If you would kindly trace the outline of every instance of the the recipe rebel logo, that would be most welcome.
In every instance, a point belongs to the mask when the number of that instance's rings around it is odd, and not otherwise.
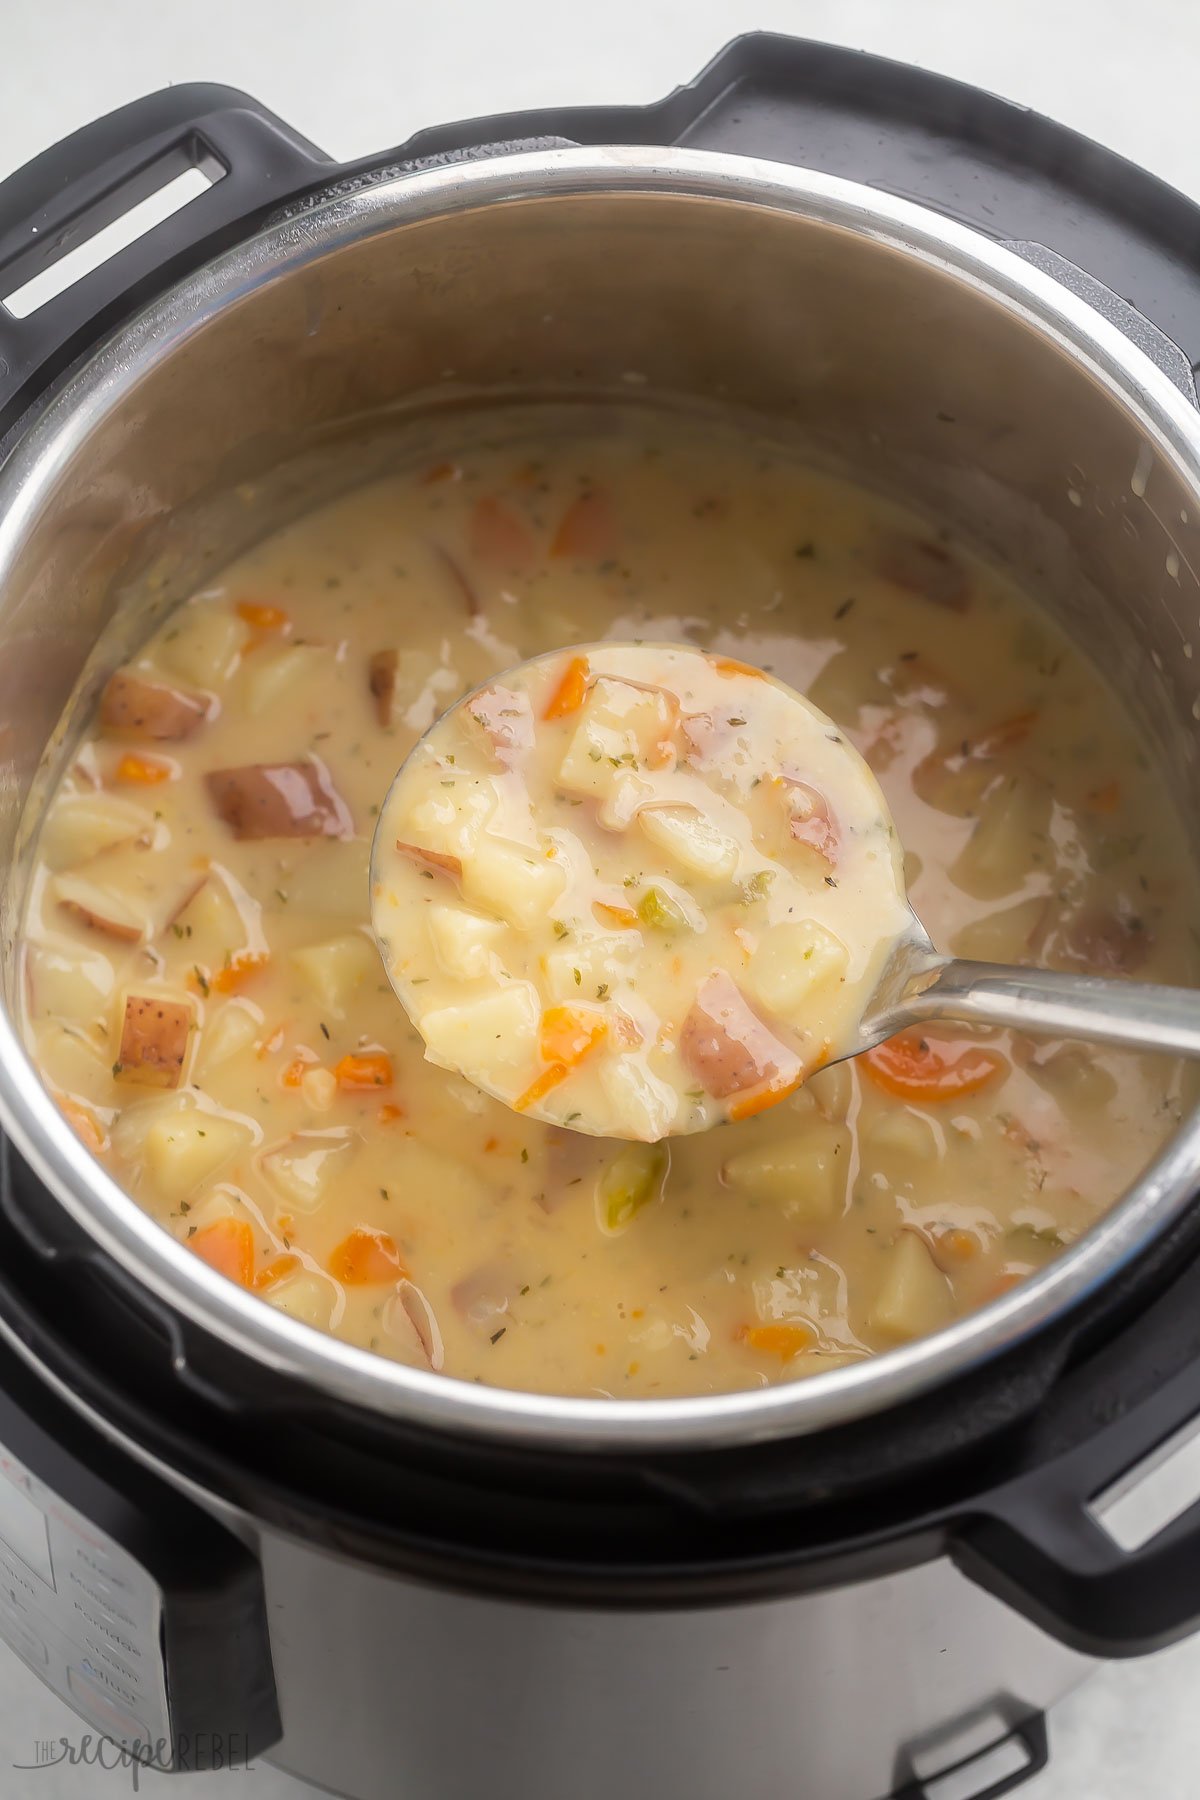
[[[173,1744],[163,1737],[152,1743],[135,1740],[125,1745],[105,1735],[85,1732],[75,1739],[64,1736],[36,1740],[32,1761],[13,1761],[12,1770],[33,1774],[59,1767],[80,1769],[80,1793],[90,1796],[94,1791],[92,1771],[101,1770],[111,1774],[126,1773],[133,1793],[140,1793],[142,1770],[166,1773],[251,1771],[256,1766],[249,1757],[245,1733],[200,1733],[180,1736]]]

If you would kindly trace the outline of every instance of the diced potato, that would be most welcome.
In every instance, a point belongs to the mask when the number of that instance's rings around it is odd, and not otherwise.
[[[872,1310],[870,1322],[873,1329],[898,1341],[911,1340],[935,1331],[950,1321],[954,1311],[951,1288],[921,1238],[911,1230],[901,1230],[888,1255],[886,1271]]]
[[[227,957],[247,946],[250,936],[246,921],[226,881],[218,871],[211,871],[172,922],[176,937],[184,939],[187,956],[208,967],[221,967]]]
[[[331,1281],[306,1270],[271,1286],[262,1296],[268,1304],[297,1321],[320,1330],[329,1330],[337,1295],[336,1285]]]
[[[935,1162],[940,1155],[941,1147],[938,1131],[932,1121],[917,1110],[902,1104],[892,1104],[873,1111],[863,1127],[864,1142],[872,1152],[889,1163],[899,1160],[905,1164]]]
[[[288,763],[248,765],[209,771],[204,779],[213,805],[236,839],[352,837],[353,821],[345,802],[333,787],[326,770],[314,760]]]
[[[514,767],[534,747],[534,725],[529,695],[523,691],[517,692],[498,683],[474,695],[469,707],[469,714],[495,759],[504,767]]]
[[[192,1106],[156,1118],[145,1135],[143,1154],[147,1173],[160,1194],[174,1201],[186,1197],[250,1144],[252,1135],[249,1127],[240,1121]]]
[[[77,871],[65,871],[51,878],[49,894],[67,913],[105,935],[130,943],[155,936],[179,913],[203,879],[178,860],[156,854],[142,842],[129,847],[119,847],[105,852]]]
[[[514,981],[495,993],[477,1000],[424,1013],[419,1022],[428,1060],[450,1068],[469,1068],[474,1076],[486,1084],[502,1087],[524,1078],[536,1061],[540,1013],[537,991],[530,982]]]
[[[417,800],[401,828],[406,841],[423,846],[442,855],[452,855],[464,860],[475,851],[485,826],[496,810],[497,798],[490,782],[457,781],[452,789],[441,789],[439,779],[431,773],[431,785],[427,793]]]
[[[112,1053],[81,1029],[59,1025],[53,1025],[39,1032],[37,1041],[39,1062],[53,1084],[68,1093],[96,1103],[112,1104]]]
[[[626,973],[640,941],[633,933],[612,933],[582,942],[565,941],[557,948],[547,953],[544,960],[545,990],[550,999],[563,1003],[596,998],[598,989],[606,983],[609,989]]]
[[[447,974],[460,979],[471,980],[487,977],[492,967],[492,958],[505,936],[505,927],[500,921],[485,918],[452,905],[434,905],[429,908],[428,923],[434,949],[440,965]]]
[[[678,708],[662,689],[640,687],[615,678],[599,677],[591,686],[558,774],[559,785],[568,792],[605,798],[623,775],[638,767],[659,767],[669,756],[668,746],[678,718]]]
[[[801,1023],[804,1007],[845,980],[849,955],[840,940],[816,921],[811,920],[784,922],[767,928],[760,936],[758,946],[741,978],[752,997],[775,1015]]]
[[[736,841],[721,831],[714,822],[697,809],[689,806],[656,806],[641,807],[637,815],[637,821],[644,835],[678,864],[686,874],[700,877],[707,881],[721,883],[732,877],[738,862],[738,847]]]
[[[117,670],[110,678],[101,694],[98,711],[100,729],[106,735],[159,742],[181,740],[191,736],[207,720],[209,703],[200,697],[153,681],[131,670]]]
[[[227,1001],[213,1014],[209,1015],[199,1037],[196,1066],[198,1075],[207,1076],[253,1045],[259,1035],[260,1027],[257,1010],[242,1000],[235,998]]]
[[[949,871],[952,880],[967,892],[979,898],[998,898],[1021,888],[1033,868],[1049,864],[1052,854],[1048,836],[1052,797],[1048,786],[1016,776],[998,786],[985,800],[971,837]]]
[[[396,1293],[386,1302],[382,1316],[385,1329],[402,1347],[416,1343],[429,1367],[438,1372],[444,1365],[444,1347],[439,1325],[431,1304],[423,1291],[410,1280],[405,1279],[400,1282]]]
[[[102,792],[60,798],[50,811],[39,840],[39,850],[46,864],[55,871],[85,863],[105,850],[128,843],[153,830],[153,820],[150,814],[128,801]]]
[[[849,1061],[841,1061],[825,1066],[809,1075],[801,1092],[813,1101],[827,1119],[838,1122],[846,1119],[854,1094],[854,1078]]]
[[[187,1000],[173,1000],[161,994],[145,995],[132,994],[125,1000],[115,1072],[124,1079],[159,1087],[179,1087],[190,1047],[194,1021],[193,1007]]]
[[[346,1134],[337,1131],[296,1133],[263,1151],[258,1159],[261,1170],[277,1193],[292,1206],[306,1212],[314,1210],[320,1203],[330,1180],[339,1172],[344,1173],[353,1158],[356,1146]]]
[[[519,929],[526,930],[545,922],[554,902],[562,892],[566,882],[564,870],[558,862],[535,851],[485,836],[464,864],[462,885],[464,896],[475,905],[502,918]]]
[[[670,1133],[679,1108],[678,1096],[671,1086],[628,1057],[617,1057],[603,1064],[599,1073],[600,1085],[615,1114],[620,1134],[653,1144]]]
[[[1064,1105],[1074,1108],[1098,1110],[1108,1105],[1116,1096],[1118,1089],[1116,1080],[1096,1059],[1095,1053],[1082,1045],[1067,1044],[1043,1059],[1035,1058],[1028,1065],[1027,1072]]]
[[[102,1011],[113,990],[116,975],[109,958],[99,951],[72,944],[60,948],[52,944],[29,945],[27,954],[30,1011],[34,1017],[53,1016],[68,1020],[95,1019]]]
[[[50,885],[50,892],[61,908],[80,923],[108,937],[127,943],[138,943],[148,934],[149,924],[144,910],[139,910],[124,897],[113,893],[97,883],[81,876],[64,873],[54,877]]]
[[[194,602],[175,613],[170,629],[158,639],[153,648],[154,659],[171,673],[199,688],[212,688],[223,684],[229,677],[250,634],[246,623],[226,607],[207,602]]]
[[[246,671],[239,684],[245,705],[250,714],[257,716],[279,706],[308,681],[327,682],[333,667],[330,651],[327,647],[307,644],[284,645],[273,651],[258,651],[248,662]]]
[[[366,979],[379,971],[378,957],[374,947],[363,934],[355,932],[292,952],[291,962],[311,988],[325,1011],[339,1018],[346,1016],[357,990]]]
[[[997,911],[991,911],[960,929],[951,939],[949,947],[956,956],[977,960],[1012,964],[1031,960],[1031,949],[1047,914],[1047,901],[1041,897],[1033,897]]]
[[[223,1184],[218,1184],[201,1199],[191,1203],[186,1217],[188,1226],[195,1229],[188,1235],[193,1235],[224,1220],[237,1220],[253,1224],[254,1220],[241,1195],[236,1188]]]
[[[724,1164],[721,1177],[732,1187],[755,1198],[780,1203],[787,1218],[806,1224],[827,1223],[843,1212],[850,1166],[850,1134],[846,1129],[815,1120],[799,1132],[775,1143],[753,1147],[733,1154]]]

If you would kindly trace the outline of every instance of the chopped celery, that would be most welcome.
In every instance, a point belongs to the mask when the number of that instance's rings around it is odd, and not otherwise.
[[[626,1227],[637,1212],[660,1192],[669,1164],[669,1153],[664,1145],[630,1143],[601,1172],[597,1193],[598,1209],[603,1227],[611,1233]]]
[[[650,886],[642,898],[637,909],[639,917],[646,926],[666,932],[690,929],[688,917],[677,902],[660,887]]]

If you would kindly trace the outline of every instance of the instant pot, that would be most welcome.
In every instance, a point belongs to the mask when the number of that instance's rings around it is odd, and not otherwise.
[[[263,531],[379,465],[390,424],[528,394],[629,394],[753,415],[948,523],[1013,572],[1089,650],[1134,713],[1184,820],[1200,800],[1200,424],[1191,370],[1200,353],[1200,212],[1139,169],[1016,106],[928,74],[831,47],[752,35],[659,105],[498,117],[427,132],[388,154],[340,167],[241,92],[191,85],[150,96],[80,131],[0,185],[0,291],[7,296],[182,168],[200,167],[212,185],[40,308],[0,307],[0,798],[5,1013],[0,1018],[0,1636],[96,1729],[164,1766],[263,1758],[358,1800],[570,1800],[879,1799],[1003,1793],[1045,1762],[1044,1709],[1102,1657],[1136,1654],[1184,1635],[1200,1620],[1200,1507],[1148,1479],[1200,1411],[1200,1115],[1180,1121],[1158,1160],[1088,1235],[1021,1287],[928,1340],[811,1381],[708,1399],[620,1403],[507,1393],[410,1370],[313,1332],[223,1281],[128,1200],[63,1124],[20,1047],[15,945],[36,810],[100,681],[164,610]]]

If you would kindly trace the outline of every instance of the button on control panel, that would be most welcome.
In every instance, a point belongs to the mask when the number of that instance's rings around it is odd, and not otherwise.
[[[87,1722],[119,1744],[152,1756],[170,1737],[165,1671],[161,1647],[163,1598],[160,1587],[141,1564],[30,1471],[10,1450],[0,1443],[0,1638]]]

